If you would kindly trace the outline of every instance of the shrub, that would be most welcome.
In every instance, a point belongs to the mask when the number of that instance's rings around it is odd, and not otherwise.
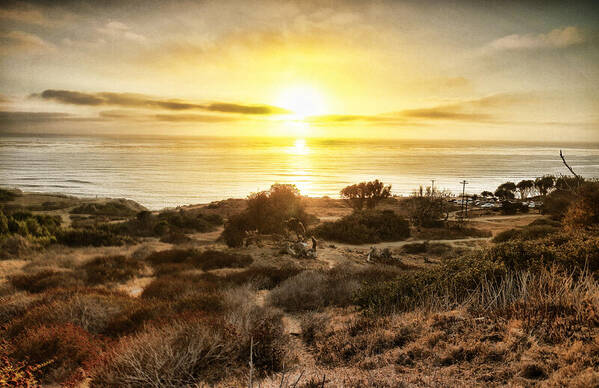
[[[571,203],[566,212],[564,218],[564,223],[569,229],[587,228],[599,225],[599,182],[586,182],[579,186],[576,192],[576,199]]]
[[[207,250],[190,258],[190,263],[199,268],[206,271],[207,270],[222,268],[241,268],[249,266],[253,261],[252,257],[249,255],[226,252],[211,250]]]
[[[117,348],[105,356],[101,367],[94,371],[90,383],[90,387],[121,386],[141,387],[150,386],[188,386],[203,383],[216,383],[237,367],[242,367],[239,363],[239,344],[235,332],[221,322],[195,318],[184,321],[178,320],[160,327],[150,327],[144,332],[121,341]]]
[[[247,208],[240,214],[230,218],[226,224],[222,235],[226,243],[231,247],[242,246],[246,231],[256,230],[260,233],[267,234],[279,234],[285,230],[285,222],[290,219],[295,218],[304,225],[308,225],[313,220],[313,216],[307,214],[298,189],[293,185],[275,184],[271,186],[270,190],[254,194],[248,197],[247,204]]]
[[[367,211],[365,212],[355,212],[334,222],[325,222],[312,230],[314,234],[320,238],[345,243],[356,244],[375,243],[383,241],[396,241],[404,239],[410,236],[409,223],[400,216],[391,211]]]
[[[23,237],[19,235],[13,235],[6,237],[0,237],[0,259],[5,259],[13,257],[18,257],[23,255],[32,249],[32,245],[30,241]]]
[[[145,299],[148,298],[155,298],[167,300],[172,300],[193,292],[196,287],[196,283],[191,279],[185,277],[175,276],[163,276],[154,280],[147,286],[145,288],[141,296]]]
[[[15,340],[15,351],[11,354],[16,360],[33,364],[40,364],[52,361],[40,369],[41,381],[45,383],[63,383],[73,376],[78,369],[98,356],[102,348],[101,343],[82,328],[67,324],[56,326],[44,326],[28,330]]]
[[[129,237],[115,234],[111,231],[103,229],[87,229],[83,230],[75,229],[66,229],[58,232],[56,236],[58,243],[72,247],[91,246],[119,246],[132,241]]]
[[[5,202],[12,201],[17,195],[17,193],[13,191],[5,189],[0,189],[0,202]]]
[[[510,229],[499,233],[493,238],[492,242],[504,242],[514,240],[534,240],[539,239],[558,232],[560,229],[549,225],[534,225],[532,226],[527,226],[523,228],[519,229]]]
[[[0,328],[17,318],[25,314],[29,310],[31,305],[38,300],[39,296],[33,296],[23,292],[21,292],[0,298]]]
[[[106,354],[99,368],[92,372],[91,387],[101,386],[183,386],[213,384],[234,374],[241,376],[247,373],[251,347],[253,353],[254,371],[258,377],[282,370],[283,366],[289,362],[286,347],[288,339],[284,333],[280,313],[245,303],[227,303],[229,310],[225,318],[207,319],[200,316],[183,320],[177,319],[163,325],[147,327],[145,331],[133,336],[124,338],[114,350]]]
[[[421,185],[417,191],[416,191],[406,200],[405,204],[409,214],[411,222],[415,225],[421,227],[428,227],[443,226],[449,215],[450,205],[447,201],[450,193],[446,191],[441,191],[435,188],[427,187],[424,189]]]
[[[519,270],[538,269],[552,265],[556,265],[569,271],[582,272],[585,268],[593,273],[599,269],[599,237],[582,233],[556,233],[542,239],[531,241],[514,240],[498,244],[483,252],[485,258],[504,264],[507,268]]]
[[[29,274],[14,275],[9,277],[9,280],[14,287],[20,290],[36,293],[42,292],[51,288],[66,287],[75,287],[83,284],[82,280],[73,272],[69,271],[57,271],[49,269]]]
[[[242,268],[250,265],[253,261],[252,257],[248,255],[212,250],[201,251],[194,249],[172,249],[153,253],[145,259],[150,262],[153,266],[157,266],[168,263],[187,264],[203,270],[208,270],[220,268]]]
[[[363,209],[365,205],[369,209],[374,209],[380,201],[390,196],[391,186],[385,186],[378,179],[370,182],[363,182],[345,187],[340,193],[342,198],[345,198],[352,208],[359,211]]]
[[[412,243],[406,244],[402,246],[402,250],[403,252],[411,254],[426,253],[428,249],[428,242],[423,242],[425,243]]]
[[[121,200],[114,200],[103,203],[85,203],[76,207],[69,212],[72,214],[86,214],[107,216],[116,217],[128,217],[136,215],[138,211],[130,206],[125,202]]]
[[[336,272],[324,273],[312,271],[304,271],[297,275],[284,281],[278,286],[272,290],[268,296],[268,304],[282,308],[288,311],[299,311],[318,310],[327,306],[346,306],[351,303],[353,294],[358,290],[360,286],[357,280],[346,277],[344,273]]]
[[[162,264],[171,263],[183,263],[196,254],[196,251],[192,249],[171,249],[169,250],[158,251],[152,253],[146,257],[146,261],[150,262],[154,266]]]
[[[32,366],[25,363],[16,361],[1,352],[0,353],[0,386],[7,387],[11,386],[18,387],[36,387],[41,385],[35,375],[45,364]]]
[[[125,282],[137,276],[143,268],[143,264],[134,259],[120,255],[116,256],[98,257],[87,263],[82,267],[86,274],[87,281],[92,284],[99,284],[109,282]]]
[[[418,307],[431,308],[451,308],[464,302],[469,296],[480,284],[483,279],[496,279],[504,273],[503,266],[490,260],[474,256],[468,256],[442,260],[439,266],[400,273],[394,280],[382,282],[368,282],[364,287],[360,288],[355,297],[355,303],[363,308],[382,313],[388,313],[398,311],[409,311]]]
[[[302,269],[294,265],[285,265],[281,267],[267,266],[252,266],[243,271],[235,272],[225,275],[223,279],[228,282],[238,285],[249,283],[251,283],[256,287],[263,289],[272,289],[287,279],[296,275],[302,271]]]
[[[171,319],[173,315],[173,311],[169,302],[160,300],[144,300],[133,304],[112,316],[103,329],[102,328],[101,334],[114,338],[132,334],[138,332],[148,323],[154,321]]]
[[[132,303],[132,298],[120,294],[91,290],[84,292],[78,290],[66,289],[52,293],[48,293],[45,299],[37,303],[24,314],[7,325],[6,335],[10,338],[14,338],[27,330],[42,326],[49,326],[71,324],[78,326],[94,334],[101,333],[113,317]]]

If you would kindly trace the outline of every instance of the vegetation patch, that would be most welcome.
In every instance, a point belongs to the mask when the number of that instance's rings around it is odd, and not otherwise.
[[[91,284],[99,284],[111,282],[125,282],[139,275],[143,267],[142,263],[134,259],[120,255],[116,256],[98,257],[88,262],[82,267],[86,275],[87,282]]]
[[[397,241],[405,239],[410,236],[409,222],[392,211],[367,211],[355,212],[336,221],[332,222],[325,222],[312,229],[313,233],[320,238],[327,240],[353,244],[358,244],[375,243],[387,241]]]
[[[209,270],[221,268],[242,268],[251,265],[253,261],[252,257],[248,255],[231,252],[211,250],[202,251],[194,249],[175,249],[156,252],[148,256],[146,260],[154,266],[161,268],[164,272],[164,267],[159,267],[168,264],[180,264],[182,268],[189,266],[205,270]]]

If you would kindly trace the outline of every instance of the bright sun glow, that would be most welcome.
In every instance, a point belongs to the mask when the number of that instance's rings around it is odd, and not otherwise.
[[[324,98],[318,90],[308,85],[298,85],[283,90],[279,95],[276,102],[276,105],[293,112],[293,114],[301,118],[309,116],[322,115],[326,111]]]

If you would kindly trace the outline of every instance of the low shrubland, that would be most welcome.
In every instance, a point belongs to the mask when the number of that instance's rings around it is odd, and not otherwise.
[[[16,360],[35,365],[47,363],[39,369],[42,383],[64,383],[72,379],[79,369],[96,358],[102,350],[102,342],[80,327],[69,324],[54,326],[43,326],[28,330],[14,340],[14,351],[9,355]]]
[[[74,208],[69,212],[72,214],[86,214],[99,216],[118,217],[120,218],[125,217],[130,217],[136,215],[139,211],[139,205],[133,207],[130,202],[123,200],[111,200],[103,203],[93,202],[95,203],[84,203]]]
[[[135,335],[124,339],[111,351],[104,354],[101,364],[92,374],[91,386],[176,386],[206,383],[215,383],[227,378],[243,378],[247,372],[251,353],[252,353],[254,373],[259,377],[270,373],[282,371],[285,366],[289,366],[293,360],[287,346],[288,339],[283,329],[280,313],[272,309],[256,306],[250,293],[245,289],[235,289],[224,296],[225,307],[222,313],[208,317],[197,315],[192,317],[171,319],[166,325],[147,326],[145,330]]]
[[[446,244],[412,242],[403,246],[402,253],[436,255],[439,259],[425,266],[409,264],[408,258],[398,265],[366,263],[355,255],[355,248],[344,257],[356,264],[340,264],[328,269],[324,252],[320,261],[296,261],[273,253],[264,261],[264,247],[254,259],[240,250],[172,249],[155,252],[139,249],[131,257],[111,255],[63,262],[44,255],[15,270],[0,287],[0,385],[9,375],[32,384],[76,384],[85,379],[90,386],[248,386],[250,372],[256,384],[283,386],[282,373],[306,373],[297,386],[322,386],[322,381],[341,386],[463,386],[499,385],[596,386],[599,382],[599,241],[595,218],[586,216],[595,191],[585,194],[581,190],[561,217],[545,218],[505,234],[483,248],[460,251]],[[384,230],[383,237],[395,234],[395,214],[375,211],[370,228]],[[135,286],[146,284],[139,298],[120,291],[129,285],[116,285],[144,275],[144,264],[153,267],[153,279],[134,281]],[[368,214],[354,213],[355,225],[368,225]],[[295,368],[297,361],[312,360]],[[135,217],[140,223],[148,214]]]
[[[367,211],[355,212],[336,221],[332,222],[325,222],[312,229],[312,233],[318,237],[323,239],[345,243],[356,244],[376,243],[386,241],[397,241],[405,239],[410,236],[409,222],[392,211]]]
[[[548,225],[530,225],[525,227],[516,229],[510,229],[499,233],[493,238],[492,242],[503,242],[515,240],[534,240],[546,237],[552,234],[559,232],[561,228]]]
[[[196,249],[173,249],[153,253],[145,259],[160,270],[165,268],[164,265],[181,264],[180,268],[198,268],[206,271],[221,268],[243,268],[249,266],[253,261],[252,257],[246,254],[241,254],[233,252],[210,250],[201,251]]]
[[[8,280],[16,289],[36,293],[42,292],[52,288],[56,288],[60,287],[65,288],[72,287],[83,286],[83,282],[79,275],[71,271],[59,271],[52,269],[47,269],[35,272],[9,276]]]
[[[139,261],[131,258],[120,255],[116,256],[98,257],[86,263],[82,268],[85,273],[87,282],[92,285],[110,282],[124,282],[133,278],[139,275],[143,268],[143,264]]]

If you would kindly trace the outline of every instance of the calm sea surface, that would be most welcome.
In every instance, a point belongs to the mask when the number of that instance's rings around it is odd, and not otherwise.
[[[360,141],[301,139],[205,138],[177,138],[29,136],[0,136],[0,186],[20,188],[25,191],[63,193],[79,196],[107,196],[133,199],[152,209],[195,203],[201,203],[233,197],[240,198],[257,191],[269,188],[272,183],[294,183],[304,195],[337,197],[340,189],[349,184],[378,178],[393,185],[393,193],[407,195],[420,185],[430,185],[433,178],[437,187],[461,192],[460,180],[466,179],[469,183],[466,187],[467,192],[478,193],[483,190],[493,190],[505,180],[517,181],[546,174],[568,174],[559,157],[560,146],[571,165],[581,176],[599,178],[599,144],[494,143],[486,142]]]

